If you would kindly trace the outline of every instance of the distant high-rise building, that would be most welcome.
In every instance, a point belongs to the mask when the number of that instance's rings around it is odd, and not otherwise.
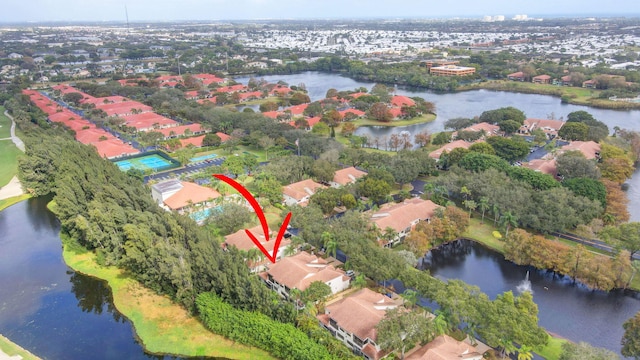
[[[505,16],[503,15],[496,15],[493,20],[496,21],[503,21],[505,20]]]
[[[514,20],[519,21],[523,21],[528,19],[528,16],[526,14],[522,14],[520,15],[515,15],[513,19]]]

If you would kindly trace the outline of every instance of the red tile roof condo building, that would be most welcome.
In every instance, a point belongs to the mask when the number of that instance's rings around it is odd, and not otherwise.
[[[222,246],[225,249],[231,246],[233,246],[242,251],[247,252],[252,249],[258,249],[258,248],[249,237],[244,228],[234,233],[226,236]],[[270,241],[266,241],[263,231],[262,226],[260,225],[247,229],[247,230],[254,234],[263,247],[270,253],[273,253],[275,241],[274,242],[275,235],[272,231],[269,235]],[[257,272],[265,270],[265,265],[270,261],[264,257],[262,260],[256,261],[247,259],[247,264],[253,272]],[[287,238],[282,238],[276,257],[277,262],[284,257],[287,252],[287,248],[291,245],[291,241]]]
[[[396,237],[390,240],[385,239],[382,245],[390,247],[399,242],[410,232],[411,232],[420,221],[429,221],[434,216],[436,209],[441,207],[429,200],[425,200],[418,198],[412,198],[398,204],[388,204],[384,205],[376,212],[371,215],[371,222],[379,229],[384,232],[388,228],[394,229]]]
[[[380,359],[384,353],[377,344],[378,338],[376,327],[385,316],[387,310],[394,309],[400,305],[398,301],[393,300],[382,294],[374,292],[367,287],[341,300],[332,304],[325,306],[325,313],[317,316],[321,323],[337,338],[342,341],[352,350],[368,359]]]
[[[303,291],[308,288],[311,283],[318,281],[325,283],[330,287],[332,295],[345,290],[349,287],[350,279],[343,270],[339,270],[330,265],[323,259],[303,251],[295,255],[284,258],[275,264],[267,265],[268,268],[261,276],[270,287],[280,295],[285,298],[289,298],[291,288]]]
[[[306,205],[312,195],[319,189],[325,188],[327,187],[323,185],[318,183],[310,179],[309,179],[287,185],[283,188],[284,202],[285,204],[290,206],[293,205]]]

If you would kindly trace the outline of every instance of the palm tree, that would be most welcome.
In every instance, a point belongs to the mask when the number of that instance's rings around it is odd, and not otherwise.
[[[398,234],[394,229],[390,227],[386,227],[383,234],[383,238],[389,242],[390,242],[396,238]]]
[[[506,228],[505,239],[508,238],[508,233],[510,229],[511,226],[517,226],[517,217],[514,215],[509,211],[508,211],[500,217],[500,226],[504,226]]]
[[[436,316],[433,322],[434,328],[436,335],[442,335],[446,333],[449,328],[449,324],[446,313],[440,310],[436,310],[435,312]]]
[[[418,301],[418,293],[414,290],[410,289],[406,289],[401,295],[404,301],[405,307],[407,304],[409,309],[413,308]]]
[[[337,253],[337,241],[334,239],[330,239],[325,245],[327,255],[331,257],[331,256],[335,258]]]
[[[484,196],[479,199],[478,206],[480,210],[482,213],[482,222],[484,225],[484,221],[485,211],[489,209],[489,201],[488,197]]]
[[[358,289],[363,288],[366,286],[366,280],[364,276],[365,275],[360,274],[356,276],[356,277],[352,283],[352,286]]]
[[[497,223],[500,212],[500,209],[497,204],[493,204],[491,208],[491,210],[494,216],[494,224],[496,224]]]
[[[469,218],[471,218],[472,213],[477,207],[477,203],[473,200],[467,200],[463,201],[464,205],[469,211]]]
[[[299,289],[295,288],[289,290],[289,299],[293,301],[295,305],[297,311],[299,311],[300,306],[299,305],[300,299],[302,295],[302,293]]]
[[[531,347],[526,345],[522,345],[518,350],[518,360],[532,360],[533,358],[532,348]]]

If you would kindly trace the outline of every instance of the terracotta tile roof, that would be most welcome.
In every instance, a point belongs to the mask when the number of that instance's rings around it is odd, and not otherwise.
[[[112,158],[121,156],[138,154],[140,152],[138,150],[131,146],[123,143],[120,139],[110,139],[108,140],[95,142],[90,144],[97,148],[96,149],[100,156],[107,158]]]
[[[367,173],[363,171],[359,170],[354,167],[350,167],[342,169],[336,171],[333,180],[333,182],[337,183],[343,186],[348,184],[353,183],[358,179],[366,175]]]
[[[382,207],[376,212],[372,214],[371,221],[375,223],[378,228],[384,231],[387,227],[391,227],[395,232],[401,232],[419,220],[423,220],[433,218],[436,209],[440,206],[431,201],[418,198],[413,198],[397,204],[387,204]]]
[[[506,75],[509,78],[524,78],[524,76],[525,76],[523,72],[517,72]]]
[[[323,259],[317,257],[306,252],[301,252],[293,256],[285,258],[275,264],[269,266],[269,268],[266,272],[278,283],[291,289],[295,288],[302,291],[306,289],[312,282],[319,281],[324,283],[340,277],[343,282],[349,279],[342,270],[337,270]]]
[[[459,341],[447,335],[440,335],[430,342],[417,350],[405,358],[408,360],[447,360],[462,359],[460,360],[482,359],[482,355],[476,351],[475,347]]]
[[[263,112],[262,115],[266,117],[273,118],[271,119],[276,119],[279,114],[281,114],[281,112],[277,111],[266,111],[268,112]]]
[[[229,93],[241,91],[248,89],[245,85],[240,84],[236,84],[238,85],[224,86],[220,87],[213,90],[215,92],[220,92]]]
[[[245,232],[245,228],[226,236],[223,246],[234,246],[240,250],[247,251],[253,248],[257,248],[257,247]],[[262,226],[260,225],[246,230],[248,230],[253,233],[265,248],[267,251],[272,252],[275,244],[275,234],[272,230],[269,235],[270,241],[265,241]],[[292,243],[289,239],[283,238],[280,245],[280,250]]]
[[[149,112],[153,110],[152,107],[146,105],[142,103],[135,101],[124,101],[124,102],[109,104],[96,104],[96,108],[103,110],[109,116],[121,116],[127,114],[132,114],[132,108],[143,112]]]
[[[153,112],[145,112],[140,114],[127,115],[121,116],[126,122],[127,126],[135,127],[137,130],[152,129],[156,123],[159,128],[172,127],[179,125],[179,123],[173,120]]]
[[[539,75],[532,78],[534,80],[550,80],[552,76],[544,74],[543,75]]]
[[[341,328],[363,340],[368,339],[377,340],[377,331],[375,328],[378,324],[385,316],[388,309],[396,308],[399,304],[395,301],[382,294],[374,292],[368,288],[364,288],[341,300],[325,307],[328,317],[336,322]]]
[[[361,92],[358,92],[350,94],[347,96],[353,97],[351,98],[356,99],[362,96],[369,95],[368,93]]]
[[[164,200],[164,202],[171,210],[177,210],[185,207],[190,204],[195,204],[211,200],[221,196],[216,190],[189,182],[181,182],[183,187],[175,194]]]
[[[415,101],[412,99],[406,96],[397,95],[392,97],[391,102],[392,105],[397,107],[408,106],[415,106]]]
[[[475,124],[466,128],[461,130],[462,131],[468,131],[479,132],[483,130],[485,131],[487,135],[495,135],[500,131],[500,127],[499,126],[490,124],[486,122],[482,122],[482,123]]]
[[[319,116],[314,117],[308,118],[306,119],[310,127],[312,127],[314,126],[321,121],[321,117]]]
[[[111,97],[91,98],[86,98],[81,101],[83,104],[86,103],[98,105],[98,104],[119,103],[127,101],[129,101],[130,100],[126,98],[121,96],[109,96]]]
[[[342,116],[343,117],[348,113],[352,113],[357,116],[360,117],[364,116],[365,114],[366,113],[362,111],[354,108],[349,108],[351,109],[348,109],[340,111],[339,112]]]
[[[216,98],[215,96],[210,98],[200,99],[196,100],[197,103],[202,104],[216,104]]]
[[[200,135],[200,136],[185,138],[181,138],[180,141],[182,147],[187,147],[188,145],[192,145],[196,147],[202,147],[203,143],[203,138],[204,140],[205,135]]]
[[[318,190],[316,189],[327,188],[324,185],[317,183],[311,179],[309,179],[287,185],[283,189],[283,194],[284,194],[300,202],[304,197],[312,195]]]
[[[393,108],[389,108],[390,113],[392,114],[392,118],[399,118],[403,113],[401,108],[397,107],[391,107]]]
[[[185,131],[189,130],[193,133],[197,133],[203,131],[201,124],[191,124],[189,125],[185,125],[175,126],[167,128],[158,129],[154,131],[164,134],[163,135],[167,138],[171,136],[180,136],[184,135]],[[177,123],[170,119],[172,123]]]
[[[525,120],[523,127],[528,131],[526,132],[531,132],[539,128],[546,133],[550,133],[556,135],[559,130],[561,129],[565,122],[560,120],[540,119],[529,118]]]
[[[429,153],[429,157],[436,159],[439,159],[442,154],[446,151],[447,152],[451,152],[453,149],[458,148],[463,148],[467,149],[474,143],[470,143],[463,140],[456,140],[444,145],[440,148]]]
[[[304,111],[308,106],[310,104],[304,103],[306,104],[302,104],[294,106],[289,107],[285,109],[284,110],[284,111],[288,110],[292,112],[290,113],[293,115],[302,115]]]
[[[94,128],[82,130],[76,132],[76,140],[84,144],[89,144],[93,143],[107,140],[112,139],[117,139],[113,135],[109,133],[102,129]],[[103,138],[104,140],[99,139]]]
[[[218,135],[223,143],[231,139],[231,136],[221,132],[216,132],[216,135]]]
[[[560,148],[562,152],[575,150],[579,151],[588,159],[593,159],[597,158],[600,152],[601,148],[599,144],[593,141],[574,141]]]
[[[557,167],[555,159],[536,159],[524,164],[522,165],[528,168],[542,173],[551,175],[555,177],[557,174]]]
[[[263,97],[263,93],[260,91],[252,91],[254,92],[250,92],[242,93],[240,95],[240,100],[245,100],[253,98],[259,99]]]

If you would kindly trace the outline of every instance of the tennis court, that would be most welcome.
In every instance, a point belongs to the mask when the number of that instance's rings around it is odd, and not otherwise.
[[[204,155],[196,157],[190,159],[190,162],[194,163],[196,162],[200,162],[216,158],[218,156],[215,154],[207,154],[209,155]]]
[[[144,171],[150,170],[155,171],[165,170],[174,166],[170,161],[156,154],[139,157],[131,158],[126,160],[116,161],[115,164],[123,171],[127,171],[132,168],[137,169]]]

